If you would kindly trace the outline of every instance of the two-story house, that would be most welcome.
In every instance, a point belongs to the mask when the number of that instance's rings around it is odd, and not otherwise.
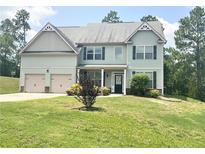
[[[78,27],[77,26],[69,27],[56,27],[48,22],[29,43],[20,51],[21,57],[20,86],[21,91],[28,92],[47,92],[62,93],[74,83],[79,82],[79,76],[82,74],[89,74],[92,80],[99,86],[105,86],[111,88],[111,93],[121,93],[126,94],[126,90],[130,89],[130,82],[133,74],[143,72],[147,74],[150,80],[149,87],[160,89],[163,95],[163,47],[166,42],[163,32],[163,28],[161,23],[157,21],[151,22],[141,22],[119,23],[96,23]]]

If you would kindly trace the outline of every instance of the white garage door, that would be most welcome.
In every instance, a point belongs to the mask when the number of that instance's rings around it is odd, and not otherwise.
[[[70,74],[52,74],[51,77],[51,92],[56,93],[65,93],[66,90],[71,86],[72,82],[72,75]]]
[[[25,77],[25,91],[28,92],[44,92],[45,75],[41,74],[26,74]]]

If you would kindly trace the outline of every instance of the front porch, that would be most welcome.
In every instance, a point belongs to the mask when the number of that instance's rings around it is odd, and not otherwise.
[[[127,75],[127,65],[82,65],[78,67],[77,68],[77,81],[75,82],[79,83],[79,78],[81,74],[88,74],[95,83],[97,86],[104,87],[104,86],[109,88],[111,89],[111,93],[115,93],[122,94],[126,95],[126,91]]]

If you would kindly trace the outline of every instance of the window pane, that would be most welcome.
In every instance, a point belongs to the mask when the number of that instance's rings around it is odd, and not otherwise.
[[[101,72],[95,72],[95,78],[96,80],[101,79]]]
[[[115,58],[118,59],[122,59],[122,47],[115,47]]]
[[[144,46],[136,46],[136,52],[139,53],[144,53]]]
[[[148,76],[151,81],[152,79],[152,72],[146,72],[145,74]]]
[[[102,48],[97,47],[96,49],[95,47],[95,53],[97,54],[101,54]]]
[[[102,48],[95,48],[95,59],[97,60],[101,60],[102,58]]]
[[[87,54],[87,59],[89,60],[93,60],[93,54]]]
[[[144,59],[144,46],[136,46],[136,59]]]
[[[144,53],[137,53],[136,57],[138,58],[136,59],[144,59]]]
[[[145,46],[145,59],[153,59],[153,46]]]
[[[149,80],[147,86],[147,88],[152,88],[152,80]]]
[[[93,48],[87,48],[87,58],[88,60],[92,60],[93,58]]]
[[[91,80],[94,80],[94,72],[87,72],[87,73]]]
[[[154,54],[150,53],[145,53],[145,59],[153,59],[152,56]]]
[[[97,60],[101,60],[102,58],[101,59],[101,54],[95,54],[95,59]]]

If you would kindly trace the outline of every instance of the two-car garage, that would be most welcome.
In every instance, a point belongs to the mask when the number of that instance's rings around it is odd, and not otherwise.
[[[72,83],[72,75],[70,74],[51,74],[50,77],[50,84],[49,91],[47,92],[58,93],[65,93],[65,92],[69,86],[70,87]],[[45,92],[45,74],[25,74],[25,92]]]

